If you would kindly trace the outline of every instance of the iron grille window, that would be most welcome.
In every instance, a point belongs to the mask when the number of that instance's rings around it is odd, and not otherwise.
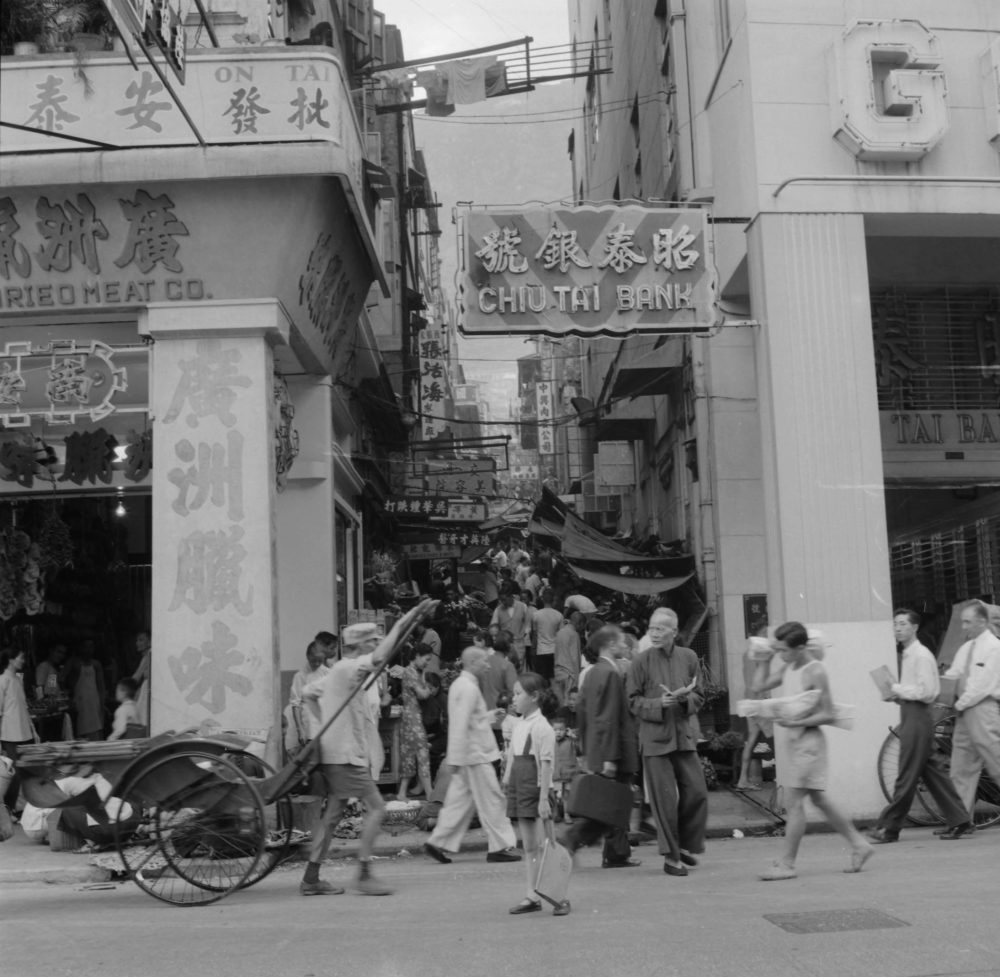
[[[936,286],[927,288],[895,287],[872,289],[871,298],[879,409],[884,410],[945,410],[996,409],[1000,404],[1000,289],[987,287]]]
[[[896,605],[918,608],[936,604],[946,606],[973,596],[997,596],[997,571],[1000,566],[1000,514],[978,519],[945,532],[935,533],[921,539],[898,543],[892,547],[890,562],[893,585],[893,600]]]

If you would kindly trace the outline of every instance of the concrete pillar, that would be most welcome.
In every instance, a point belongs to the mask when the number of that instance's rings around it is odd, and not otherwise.
[[[273,345],[287,340],[289,325],[280,304],[272,300],[235,302],[172,302],[147,306],[140,321],[140,332],[154,339],[150,368],[153,435],[152,734],[209,723],[246,733],[267,744],[266,756],[274,762],[279,735],[275,515]]]
[[[835,700],[857,706],[858,716],[854,731],[827,730],[831,751],[831,796],[845,804],[854,816],[874,815],[884,803],[876,778],[877,751],[897,710],[881,702],[867,672],[881,664],[895,669],[890,582],[872,332],[863,220],[858,214],[762,214],[747,230],[752,311],[759,324],[757,346],[762,448],[762,469],[770,621],[775,624],[792,619],[823,630],[831,645],[825,659]],[[782,753],[779,743],[778,772],[781,781]]]

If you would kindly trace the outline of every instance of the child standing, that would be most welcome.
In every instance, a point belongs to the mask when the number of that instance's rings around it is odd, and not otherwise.
[[[834,709],[827,673],[810,646],[808,630],[798,622],[787,622],[776,629],[773,646],[786,666],[783,673],[786,694],[795,695],[812,690],[819,691],[819,699],[810,713],[796,720],[776,720],[777,724],[788,729],[789,770],[785,779],[787,818],[783,857],[759,876],[766,881],[796,878],[795,863],[799,846],[806,829],[804,803],[807,796],[822,813],[830,824],[851,845],[851,860],[845,872],[858,873],[875,850],[826,794],[828,763],[825,737],[821,726],[834,720]],[[773,680],[764,683],[763,688],[773,687]]]
[[[127,738],[128,727],[139,723],[137,704],[135,700],[138,684],[134,678],[124,677],[117,683],[115,697],[118,704],[114,714],[112,732],[108,737],[109,741]]]
[[[575,732],[568,727],[568,710],[561,709],[551,724],[555,734],[555,749],[553,781],[557,807],[556,815],[570,825],[574,820],[567,812],[565,806],[571,783],[579,771],[577,756],[577,744]]]
[[[544,833],[542,822],[552,817],[550,794],[554,767],[555,732],[542,713],[542,707],[555,700],[544,679],[535,673],[523,672],[514,687],[513,704],[521,718],[515,724],[507,751],[504,778],[507,796],[507,816],[517,824],[523,845],[527,896],[509,910],[510,914],[524,914],[542,910],[541,902],[534,890],[537,874],[539,853]],[[555,916],[569,915],[570,901],[565,900],[552,911]]]

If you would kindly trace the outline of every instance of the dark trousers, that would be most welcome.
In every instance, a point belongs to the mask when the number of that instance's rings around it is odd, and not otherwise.
[[[947,772],[944,760],[934,748],[934,713],[931,704],[908,701],[901,703],[901,722],[896,732],[900,742],[898,771],[892,799],[878,819],[877,826],[889,834],[898,834],[906,819],[921,779],[929,791],[948,826],[955,826],[968,821],[968,815]]]
[[[643,756],[644,778],[657,831],[659,853],[673,860],[678,860],[681,849],[697,854],[704,851],[708,808],[707,789],[700,760],[696,751],[675,751],[664,755]]]
[[[2,800],[9,810],[14,813],[20,790],[20,777],[15,766],[12,778]],[[23,741],[0,741],[0,750],[13,761],[17,755],[17,747],[33,743],[33,739]]]
[[[602,822],[576,816],[565,833],[563,840],[572,853],[580,848],[589,846],[604,838],[602,858],[604,862],[625,862],[631,857],[631,847],[627,830],[610,827]],[[615,777],[619,782],[630,783],[633,777],[629,774],[622,774]]]

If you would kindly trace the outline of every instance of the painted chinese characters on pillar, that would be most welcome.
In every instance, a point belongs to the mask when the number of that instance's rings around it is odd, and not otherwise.
[[[462,331],[469,334],[624,335],[641,332],[694,334],[709,332],[719,320],[706,212],[650,206],[626,205],[601,207],[591,206],[472,212],[464,216],[466,295]]]
[[[157,728],[212,718],[226,728],[264,730],[270,724],[269,705],[273,678],[268,654],[261,650],[271,626],[268,604],[257,596],[271,592],[271,533],[268,477],[271,461],[270,399],[272,370],[263,339],[233,338],[159,339],[156,346],[156,414],[162,420],[157,436],[154,497],[165,501],[154,505],[154,544],[159,555],[154,575],[154,628],[177,637],[159,673],[167,687],[159,714],[154,703],[154,724]]]

